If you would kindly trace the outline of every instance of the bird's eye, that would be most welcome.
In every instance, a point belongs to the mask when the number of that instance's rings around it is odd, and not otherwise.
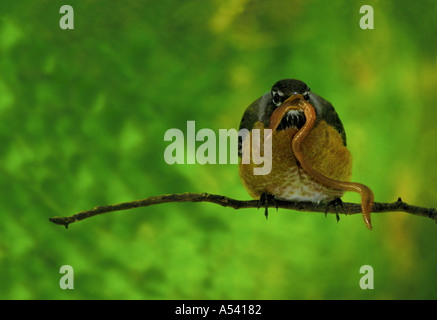
[[[305,92],[303,95],[304,99],[308,101],[309,101],[309,92]]]
[[[283,94],[281,92],[277,91],[272,91],[272,99],[273,103],[277,106],[281,105],[282,102],[282,98]]]

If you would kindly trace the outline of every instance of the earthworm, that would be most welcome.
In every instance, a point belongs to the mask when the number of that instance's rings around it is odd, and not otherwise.
[[[360,183],[341,181],[329,178],[312,168],[306,161],[301,148],[301,144],[311,131],[316,123],[316,115],[314,107],[299,94],[290,97],[279,107],[272,114],[269,128],[275,131],[284,115],[290,110],[303,110],[306,118],[306,121],[302,128],[294,135],[292,142],[292,149],[295,156],[304,170],[312,177],[321,184],[327,187],[343,191],[351,191],[359,193],[361,197],[361,207],[364,221],[367,227],[372,230],[370,214],[372,210],[374,201],[374,195],[370,188]],[[300,104],[292,103],[299,98]]]

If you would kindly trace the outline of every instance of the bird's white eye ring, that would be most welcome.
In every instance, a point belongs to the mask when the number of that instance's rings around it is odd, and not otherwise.
[[[282,102],[283,93],[279,91],[273,90],[272,93],[272,100],[275,105],[279,106]]]

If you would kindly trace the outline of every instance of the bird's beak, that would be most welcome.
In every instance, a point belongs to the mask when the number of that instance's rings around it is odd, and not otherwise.
[[[297,95],[292,95],[286,100],[277,108],[274,111],[271,116],[269,129],[276,130],[282,119],[287,112],[291,110],[303,110],[303,104],[305,101],[304,97],[300,94],[295,94]]]

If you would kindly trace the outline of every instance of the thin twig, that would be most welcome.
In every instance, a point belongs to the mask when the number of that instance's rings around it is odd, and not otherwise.
[[[48,219],[55,224],[64,225],[67,229],[69,224],[89,218],[97,215],[115,211],[127,210],[129,209],[173,202],[211,202],[226,207],[230,207],[235,209],[252,208],[259,208],[259,200],[240,201],[224,196],[205,193],[184,193],[180,194],[174,194],[154,196],[145,199],[104,206],[97,206],[90,210],[86,210],[70,216],[64,217],[53,217]],[[273,207],[300,211],[330,213],[339,214],[354,214],[361,213],[361,204],[349,203],[343,202],[341,205],[342,209],[339,211],[337,206],[324,203],[302,202],[287,201],[275,200],[275,203],[268,204],[269,207]],[[372,213],[393,212],[404,212],[420,216],[427,217],[433,220],[437,223],[437,211],[433,208],[426,208],[410,205],[398,198],[397,202],[389,203],[374,203]]]

